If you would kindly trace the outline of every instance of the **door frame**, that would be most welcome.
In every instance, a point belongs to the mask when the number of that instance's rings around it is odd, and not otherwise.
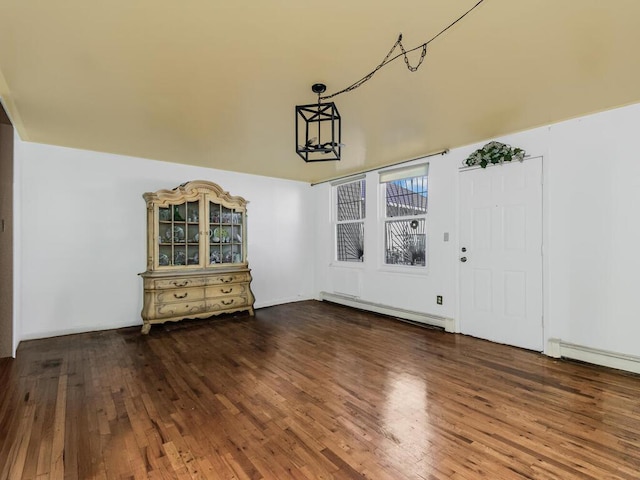
[[[548,200],[547,177],[548,173],[545,167],[545,155],[527,155],[523,161],[540,159],[542,172],[541,179],[542,225],[541,253],[542,283],[541,287],[542,315],[542,353],[548,355],[550,350],[549,343],[549,329],[548,300],[549,296],[548,287],[549,258],[548,251],[548,223],[549,219]],[[456,247],[454,251],[452,260],[455,264],[455,282],[456,300],[454,310],[455,317],[454,324],[454,333],[461,333],[461,305],[462,299],[460,254],[461,242],[461,220],[460,216],[461,204],[461,174],[467,171],[482,168],[478,166],[458,167],[456,186]],[[503,165],[488,165],[487,168],[498,168]]]
[[[1,165],[0,170],[10,178],[2,178],[2,183],[9,190],[9,194],[3,203],[0,215],[2,223],[0,234],[5,237],[8,248],[2,247],[2,265],[0,273],[2,280],[2,286],[10,291],[3,293],[2,311],[0,315],[0,332],[2,339],[0,346],[0,358],[15,357],[17,346],[17,324],[16,307],[17,303],[16,280],[16,270],[17,266],[15,218],[17,213],[16,204],[17,199],[16,192],[15,129],[0,100],[0,136],[7,141],[0,144],[0,159]]]

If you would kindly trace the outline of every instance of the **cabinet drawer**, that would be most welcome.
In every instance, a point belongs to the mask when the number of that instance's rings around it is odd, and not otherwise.
[[[156,303],[170,303],[181,302],[181,303],[197,301],[204,299],[204,288],[185,288],[181,289],[168,289],[155,292]]]
[[[215,286],[208,286],[205,291],[205,295],[206,299],[228,296],[244,295],[248,289],[248,284],[244,283],[237,284],[236,282],[231,284],[226,284]]]
[[[226,284],[235,283],[250,282],[250,274],[247,272],[242,272],[240,273],[231,273],[227,274],[215,275],[211,276],[206,279],[206,285],[222,285]]]
[[[245,294],[245,296],[231,296],[214,299],[206,299],[206,309],[209,311],[213,311],[229,309],[243,306],[248,305],[248,298]]]
[[[181,288],[204,286],[207,279],[204,277],[198,277],[194,278],[179,278],[156,280],[154,282],[155,289]]]
[[[166,304],[156,306],[156,312],[159,317],[168,317],[192,314],[203,312],[206,308],[206,303],[203,301],[197,301],[193,302],[186,302]]]

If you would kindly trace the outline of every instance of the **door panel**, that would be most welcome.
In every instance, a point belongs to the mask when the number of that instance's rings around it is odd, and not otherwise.
[[[460,172],[461,261],[460,266],[460,326],[463,333],[498,342],[539,351],[543,350],[542,304],[542,157],[481,169],[471,169]]]
[[[476,311],[483,312],[491,312],[493,308],[492,305],[492,270],[475,268],[472,270],[473,276],[473,306]]]

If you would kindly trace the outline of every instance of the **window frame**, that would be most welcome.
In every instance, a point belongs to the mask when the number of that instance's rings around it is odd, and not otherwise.
[[[379,220],[378,224],[380,243],[379,259],[381,270],[400,272],[410,274],[427,274],[429,269],[429,237],[428,233],[429,185],[429,162],[415,165],[379,171],[379,187],[378,191],[379,199]],[[417,228],[421,228],[422,232],[413,235],[423,235],[424,264],[388,263],[389,250],[387,246],[387,233],[388,224],[395,222],[411,222],[415,220],[419,221]],[[389,216],[387,211],[388,183],[412,179],[424,176],[425,205],[424,212],[419,214]],[[421,241],[418,236],[417,241]]]
[[[332,262],[344,266],[362,266],[364,262],[365,224],[366,216],[367,192],[366,179],[365,174],[357,177],[352,177],[332,184],[332,194],[333,246],[333,255]],[[348,184],[354,184],[358,182],[361,186],[362,201],[363,213],[361,217],[356,219],[339,220],[338,189]],[[362,250],[362,255],[359,260],[339,259],[340,247],[338,237],[339,225],[360,225],[360,229],[362,233],[362,243],[360,246]]]

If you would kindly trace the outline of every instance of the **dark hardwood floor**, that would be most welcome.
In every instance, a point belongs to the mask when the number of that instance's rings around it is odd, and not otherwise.
[[[192,321],[153,327],[149,336],[140,335],[138,327],[22,342],[16,360],[0,360],[0,479],[289,479],[519,479],[640,479],[640,377],[629,373],[548,358],[535,353],[413,325],[332,304],[308,301],[257,310],[255,318],[238,316],[209,321]]]

